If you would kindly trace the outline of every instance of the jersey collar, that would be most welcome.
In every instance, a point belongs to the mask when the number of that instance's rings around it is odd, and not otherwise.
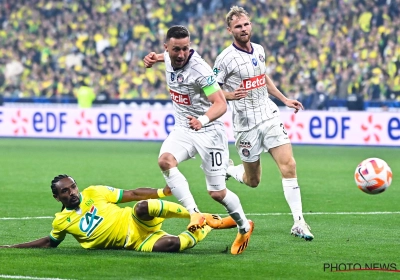
[[[232,42],[233,47],[237,49],[239,51],[245,52],[245,53],[249,54],[253,54],[254,50],[253,46],[252,45],[251,43],[251,48],[252,48],[251,52],[248,52],[240,48],[233,43]]]

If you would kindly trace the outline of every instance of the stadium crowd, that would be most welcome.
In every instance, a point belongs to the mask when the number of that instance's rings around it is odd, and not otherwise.
[[[205,1],[183,0],[0,0],[0,92],[6,97],[32,97],[39,96],[52,98],[72,97],[81,86],[89,87],[101,98],[124,99],[142,98],[149,99],[170,99],[164,83],[164,63],[150,69],[144,69],[142,58],[151,50],[162,50],[166,30],[172,25],[179,24],[187,26],[191,33],[192,47],[198,51],[212,67],[219,52],[231,43],[231,35],[226,31],[225,15],[232,5],[240,5],[250,12],[253,28],[253,41],[264,46],[269,74],[282,92],[292,98],[300,99],[306,108],[325,109],[327,99],[344,99],[353,94],[368,100],[400,100],[400,0],[281,0],[277,1],[259,0],[215,0]]]

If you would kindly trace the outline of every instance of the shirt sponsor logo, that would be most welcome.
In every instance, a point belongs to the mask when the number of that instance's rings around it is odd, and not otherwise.
[[[266,85],[266,81],[265,74],[263,74],[258,76],[243,80],[242,85],[246,90],[251,90],[262,87]]]
[[[170,94],[172,101],[178,104],[183,105],[191,105],[191,102],[188,96],[189,95],[184,95],[174,91],[170,89]]]
[[[251,148],[252,146],[250,142],[248,141],[240,141],[239,144],[240,147],[243,148]]]
[[[93,232],[101,223],[103,221],[103,217],[97,215],[97,208],[93,205],[90,210],[91,211],[86,212],[84,216],[80,219],[79,227],[81,231],[85,233],[88,238]]]

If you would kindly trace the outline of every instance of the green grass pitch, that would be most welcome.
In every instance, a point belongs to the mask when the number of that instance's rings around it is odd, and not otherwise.
[[[323,267],[327,264],[371,264],[377,266],[388,264],[400,271],[400,202],[400,148],[315,146],[294,146],[294,150],[303,202],[303,211],[315,237],[311,243],[289,235],[293,221],[283,195],[279,172],[268,153],[262,156],[262,179],[259,188],[252,189],[231,179],[227,183],[228,188],[238,194],[249,219],[255,220],[255,229],[248,248],[242,255],[234,256],[225,252],[236,236],[236,229],[214,231],[201,243],[192,249],[178,254],[144,253],[119,250],[85,250],[70,236],[56,249],[0,249],[0,278],[23,276],[27,279],[259,279],[398,279],[400,272],[370,271],[332,272]],[[51,230],[51,218],[37,218],[53,216],[62,206],[51,197],[50,183],[53,177],[64,172],[75,178],[80,190],[92,184],[103,184],[125,189],[147,186],[152,187],[163,187],[165,183],[157,164],[158,153],[161,143],[153,142],[54,140],[36,139],[0,139],[0,244],[11,244],[29,241],[46,236]],[[369,157],[380,157],[388,162],[394,174],[391,187],[384,193],[377,195],[369,195],[362,192],[354,185],[353,173],[358,163]],[[200,209],[205,212],[225,214],[224,208],[210,198],[206,191],[205,181],[198,158],[181,163],[179,168],[186,177]],[[187,224],[187,220],[169,220],[164,223],[164,229],[171,234],[179,234]],[[232,144],[230,148],[231,157],[236,162],[240,161]],[[361,212],[387,212],[371,214]]]

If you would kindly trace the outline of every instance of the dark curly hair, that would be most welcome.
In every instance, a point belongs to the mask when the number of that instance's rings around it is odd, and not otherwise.
[[[70,177],[70,176],[66,174],[63,174],[59,175],[55,177],[54,178],[51,182],[51,185],[52,193],[56,195],[58,194],[58,191],[56,185],[60,180],[66,178]]]
[[[67,178],[69,177],[73,179],[75,183],[76,183],[74,179],[70,176],[66,174],[61,174],[53,178],[53,180],[51,182],[51,188],[52,192],[54,195],[58,195],[58,191],[56,185],[61,179]],[[64,204],[61,209],[61,211],[65,208]]]

